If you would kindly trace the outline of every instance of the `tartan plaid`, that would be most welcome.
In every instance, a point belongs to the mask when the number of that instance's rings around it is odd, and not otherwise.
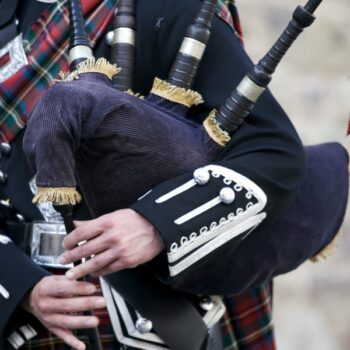
[[[37,23],[28,31],[24,35],[25,50],[27,54],[29,64],[0,85],[0,142],[11,142],[25,125],[26,118],[37,100],[52,82],[55,76],[62,70],[68,70],[68,60],[67,53],[69,32],[66,0],[59,0],[57,4],[45,11]],[[84,14],[93,7],[100,3],[98,7],[86,21],[87,29],[93,46],[107,26],[113,14],[112,10],[115,0],[92,0],[83,2]],[[238,37],[242,38],[238,15],[232,0],[218,0],[217,15],[233,28]]]
[[[62,70],[68,70],[68,58],[66,53],[68,46],[68,18],[66,0],[61,0],[44,12],[38,21],[24,36],[25,49],[28,57],[29,65],[18,72],[0,85],[0,142],[10,142],[25,125],[26,118],[36,101],[50,85],[57,74]],[[227,311],[222,322],[225,350],[275,350],[272,320],[272,284],[266,283],[250,291],[246,292],[238,296],[229,297],[225,299]],[[86,22],[88,33],[93,46],[105,30],[113,14],[115,0],[83,0],[83,10],[85,15],[89,14]],[[233,0],[218,0],[217,15],[231,27],[241,41],[243,37],[237,11]],[[38,331],[39,335],[25,345],[24,349],[61,350],[69,350],[68,346],[43,328]],[[112,329],[106,309],[95,311],[101,322],[99,328],[104,350],[117,350],[119,346]],[[86,340],[83,336],[79,339]]]
[[[32,107],[38,99],[53,81],[54,77],[62,70],[68,70],[68,59],[67,55],[68,49],[69,28],[68,24],[69,22],[67,4],[67,0],[59,0],[57,3],[46,10],[32,28],[24,34],[24,38],[25,48],[29,64],[11,77],[0,84],[0,142],[10,142],[20,131],[24,127],[26,119]],[[84,2],[83,10],[85,14],[92,7],[97,8],[87,19],[87,31],[91,40],[93,45],[98,39],[104,31],[113,15],[112,9],[115,1],[111,0],[90,0]]]
[[[263,284],[251,290],[237,296],[225,298],[225,303],[227,310],[221,322],[223,334],[224,350],[275,350],[275,344],[272,317],[272,295],[273,285],[272,281]]]
[[[218,16],[220,18],[230,26],[234,31],[236,35],[243,44],[243,33],[237,9],[235,5],[235,0],[218,0],[217,4],[216,13]]]

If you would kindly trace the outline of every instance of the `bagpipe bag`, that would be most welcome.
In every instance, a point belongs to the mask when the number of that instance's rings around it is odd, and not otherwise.
[[[141,203],[154,203],[168,191],[169,185],[165,180],[177,176],[171,183],[174,189],[191,180],[190,172],[214,162],[221,166],[207,169],[212,183],[241,187],[235,173],[241,174],[253,181],[255,192],[248,186],[235,192],[235,199],[232,205],[218,204],[224,221],[219,221],[215,210],[206,212],[206,221],[214,227],[228,225],[252,207],[258,208],[252,215],[256,220],[240,233],[247,233],[265,219],[265,212],[270,213],[266,221],[251,234],[235,239],[210,252],[211,260],[200,258],[183,271],[169,273],[168,268],[173,243],[182,248],[191,243],[185,224],[178,228],[186,239],[175,242],[166,239],[166,252],[147,265],[165,282],[177,288],[194,293],[211,294],[227,294],[238,293],[273,276],[292,270],[308,258],[317,254],[333,239],[343,219],[347,199],[348,179],[348,155],[339,144],[328,144],[306,148],[307,166],[306,176],[296,198],[283,215],[273,222],[274,218],[284,210],[290,200],[292,177],[299,177],[303,170],[302,161],[295,167],[286,166],[290,160],[294,164],[293,153],[299,141],[287,118],[283,116],[276,120],[274,115],[259,119],[259,111],[267,108],[271,114],[284,115],[267,91],[262,97],[254,111],[224,149],[211,139],[202,124],[194,119],[186,118],[186,108],[170,110],[159,105],[152,96],[143,100],[112,88],[108,78],[100,73],[92,72],[88,62],[72,80],[55,84],[35,106],[28,120],[24,146],[30,163],[37,173],[37,186],[45,188],[75,188],[77,176],[81,190],[93,215],[97,216],[130,205],[141,213],[147,214],[147,206],[141,207]],[[159,216],[165,220],[176,219],[175,214],[167,212],[167,204],[159,205]],[[232,178],[219,171],[228,161],[235,170]],[[247,69],[252,66],[242,53],[238,60]],[[277,169],[275,177],[269,178],[263,172],[267,169]],[[277,164],[270,154],[275,152],[283,162]],[[78,199],[78,192],[70,192],[66,198]],[[217,196],[216,185],[208,198]],[[153,188],[139,203],[137,198]],[[194,186],[192,196],[201,196]],[[286,142],[279,144],[281,134]],[[212,242],[204,237],[204,244]],[[163,233],[161,221],[158,228]],[[259,129],[256,135],[250,131]],[[200,232],[194,238],[201,236]]]

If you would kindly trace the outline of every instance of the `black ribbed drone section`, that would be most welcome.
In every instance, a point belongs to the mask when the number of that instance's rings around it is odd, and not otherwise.
[[[287,51],[303,30],[305,28],[311,25],[315,19],[312,13],[318,6],[322,0],[310,0],[304,7],[298,6],[293,14],[293,18],[289,23],[287,27],[274,45],[270,50],[247,75],[220,108],[216,116],[216,120],[221,128],[232,134],[241,125],[252,109],[259,97],[268,85],[272,78],[272,76],[281,60]]]
[[[121,71],[113,77],[112,82],[113,86],[119,90],[124,91],[132,89],[135,63],[135,35],[136,11],[135,0],[120,0],[114,23],[114,34],[111,53],[111,62],[117,64],[117,66],[121,68]]]
[[[175,86],[190,89],[193,84],[193,80],[199,65],[206,46],[209,40],[210,34],[210,30],[217,2],[217,0],[204,0],[200,10],[193,23],[188,29],[184,40],[169,74],[168,82]]]
[[[89,57],[92,57],[92,52],[91,45],[86,32],[85,27],[85,23],[83,15],[82,8],[80,0],[70,0],[69,3],[70,9],[69,13],[70,17],[71,29],[71,35],[69,48],[70,66],[71,70],[74,70],[78,64],[85,60]]]

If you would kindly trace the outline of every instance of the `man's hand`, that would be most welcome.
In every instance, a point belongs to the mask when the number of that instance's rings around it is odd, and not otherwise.
[[[82,312],[90,310],[102,308],[106,306],[104,298],[97,296],[90,296],[96,292],[96,287],[92,284],[87,282],[73,281],[68,279],[64,276],[47,276],[37,283],[21,304],[27,311],[31,313],[50,331],[74,349],[81,350],[85,350],[85,344],[75,337],[70,329],[92,328],[97,326],[99,322],[98,318],[93,316],[84,316],[70,314],[76,312]]]
[[[69,279],[78,279],[83,276],[89,274],[98,276],[107,274],[128,268],[132,268],[151,260],[161,252],[164,248],[164,243],[161,237],[154,227],[143,217],[131,209],[122,209],[90,221],[80,222],[76,222],[77,228],[73,231],[64,239],[63,244],[65,249],[69,250],[62,255],[60,259],[60,263],[66,264],[80,260],[85,257],[92,257],[92,258],[67,272],[66,275]],[[85,243],[77,246],[79,242],[87,241]]]

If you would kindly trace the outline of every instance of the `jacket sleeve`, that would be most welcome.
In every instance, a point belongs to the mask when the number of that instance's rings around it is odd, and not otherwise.
[[[187,290],[193,272],[207,275],[209,262],[214,274],[219,267],[218,258],[221,253],[230,257],[240,241],[244,238],[262,222],[270,222],[279,216],[286,208],[294,196],[304,174],[304,154],[301,142],[293,126],[283,110],[267,90],[262,96],[243,125],[234,135],[230,143],[221,153],[216,162],[194,172],[168,181],[158,186],[131,207],[150,220],[158,230],[165,241],[166,253],[150,266],[167,282]],[[218,18],[214,18],[211,37],[196,79],[194,89],[201,93],[205,100],[204,106],[190,112],[196,115],[205,115],[213,108],[220,106],[250,68],[252,63],[230,27]],[[187,27],[198,10],[201,1],[186,1],[186,8],[183,1],[170,0],[165,2],[161,16],[161,26],[157,30],[157,40],[158,46],[154,46],[162,55],[156,66],[150,66],[156,76],[164,79],[167,75]]]
[[[1,312],[0,317],[0,335],[6,333],[4,340],[8,347],[11,343],[14,349],[17,347],[14,345],[24,339],[15,331],[6,329],[16,309],[19,305],[23,298],[39,280],[40,280],[49,273],[36,265],[14,244],[8,236],[0,233],[0,266],[2,267],[0,270],[0,308]],[[20,325],[24,327],[25,332],[23,336],[26,337],[34,336],[35,330],[23,324]]]

